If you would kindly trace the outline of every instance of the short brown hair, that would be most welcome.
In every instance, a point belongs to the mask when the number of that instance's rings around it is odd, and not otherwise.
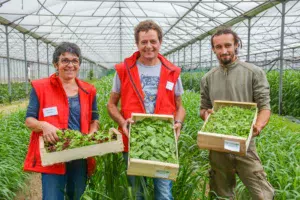
[[[134,31],[135,41],[137,45],[139,41],[139,33],[142,32],[148,32],[150,30],[155,30],[157,32],[158,38],[161,44],[162,40],[162,30],[160,26],[153,21],[151,20],[147,20],[140,22],[134,29]]]
[[[241,48],[242,48],[242,42],[240,38],[237,34],[237,33],[232,30],[230,29],[232,28],[226,27],[222,27],[219,29],[212,35],[211,40],[211,44],[212,48],[214,48],[213,39],[215,36],[219,36],[225,34],[229,34],[233,35],[234,39],[234,44]],[[237,49],[236,51],[236,55],[238,53]]]

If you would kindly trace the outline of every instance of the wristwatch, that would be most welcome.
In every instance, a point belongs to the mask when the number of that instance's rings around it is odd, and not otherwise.
[[[176,120],[175,119],[174,124],[179,123],[180,123],[182,127],[183,123],[181,120]]]

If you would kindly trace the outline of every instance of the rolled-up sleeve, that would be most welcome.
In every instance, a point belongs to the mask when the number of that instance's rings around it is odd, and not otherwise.
[[[266,110],[264,109],[270,110],[270,89],[269,84],[267,80],[266,75],[264,71],[260,69],[259,72],[256,73],[253,82],[253,94],[254,102],[258,104],[257,105],[260,112],[260,110]]]
[[[201,96],[200,105],[200,109],[210,109],[212,108],[212,104],[209,96],[209,92],[206,76],[205,76],[201,79],[200,86],[200,92]]]

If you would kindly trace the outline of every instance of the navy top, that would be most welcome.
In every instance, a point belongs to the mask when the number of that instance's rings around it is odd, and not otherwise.
[[[76,96],[68,97],[69,107],[69,111],[70,111],[69,115],[68,124],[68,128],[74,130],[80,130],[80,104],[79,95],[77,94]],[[33,87],[30,93],[29,103],[26,115],[26,119],[28,117],[32,117],[38,119],[39,107],[40,106],[36,92],[34,88]],[[92,120],[98,120],[99,118],[98,110],[97,106],[96,95],[95,97],[92,104]]]

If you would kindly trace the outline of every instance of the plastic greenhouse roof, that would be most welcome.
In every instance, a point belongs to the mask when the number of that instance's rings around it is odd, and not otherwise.
[[[192,0],[112,0],[101,1],[95,0],[60,0],[0,0],[0,24],[8,24],[10,52],[10,57],[23,59],[23,33],[25,33],[28,59],[37,60],[37,38],[52,45],[65,41],[75,42],[80,46],[85,57],[107,68],[112,68],[114,64],[119,62],[136,50],[133,28],[142,20],[151,19],[158,23],[162,28],[164,33],[161,53],[171,56],[173,52],[176,56],[183,57],[176,51],[185,48],[189,48],[194,52],[200,49],[194,51],[190,44],[199,46],[199,40],[202,40],[202,50],[203,60],[210,58],[209,34],[218,26],[226,24],[234,27],[244,43],[244,48],[239,52],[243,55],[247,54],[248,28],[248,18],[251,18],[251,54],[276,50],[280,47],[281,25],[281,5],[278,1],[256,0],[204,0],[200,1]],[[284,42],[286,47],[300,46],[300,5],[299,1],[288,1],[286,5],[285,28]],[[2,44],[6,43],[5,27],[0,25],[0,40]],[[41,60],[45,61],[45,51],[46,45],[41,42],[38,45],[41,50]],[[1,45],[0,56],[6,56],[6,45]]]

